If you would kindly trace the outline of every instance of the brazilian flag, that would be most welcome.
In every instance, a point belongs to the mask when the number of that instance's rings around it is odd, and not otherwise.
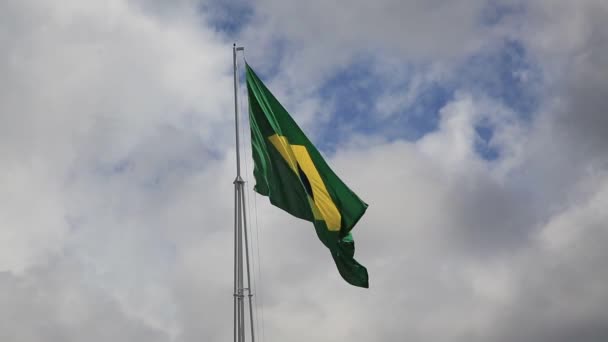
[[[342,277],[351,285],[368,288],[368,274],[366,268],[354,259],[355,248],[351,230],[366,211],[367,205],[336,176],[310,141],[283,107],[257,76],[250,67],[246,64],[246,78],[248,93],[252,148],[254,161],[255,191],[264,196],[268,196],[272,204],[299,218],[313,222],[318,237],[329,250]]]

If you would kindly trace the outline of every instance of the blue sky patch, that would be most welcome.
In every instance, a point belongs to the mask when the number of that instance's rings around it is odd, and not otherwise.
[[[496,48],[481,52],[469,58],[447,78],[441,82],[431,82],[422,86],[413,102],[406,105],[391,116],[380,115],[374,105],[383,94],[390,93],[406,96],[410,80],[407,75],[395,75],[396,79],[403,78],[403,82],[395,87],[394,82],[388,82],[373,71],[373,58],[368,58],[357,61],[349,67],[339,71],[320,88],[319,95],[323,100],[333,104],[335,112],[329,123],[332,134],[320,134],[329,140],[322,142],[330,148],[353,132],[364,134],[383,134],[389,139],[417,140],[426,134],[437,129],[439,110],[452,100],[455,91],[460,90],[484,96],[503,104],[524,120],[529,120],[539,105],[542,76],[538,67],[530,60],[522,43],[514,40],[505,39]],[[415,70],[404,68],[406,73],[424,72],[424,65]],[[495,155],[495,152],[486,152],[487,156]]]
[[[199,9],[207,20],[207,23],[217,31],[222,33],[230,37],[236,36],[242,29],[244,27],[249,24],[253,17],[254,11],[250,3],[239,0],[228,0],[224,1],[220,0],[212,0],[201,4]]]
[[[514,40],[505,39],[498,49],[483,52],[469,58],[456,73],[460,77],[456,77],[457,87],[467,89],[474,93],[479,93],[499,101],[514,111],[523,119],[530,119],[534,111],[538,108],[540,95],[539,91],[542,78],[540,70],[529,58],[522,43]]]
[[[496,147],[492,146],[491,142],[494,132],[494,130],[492,126],[486,123],[481,123],[475,126],[476,137],[474,146],[476,153],[484,159],[490,161],[498,159],[500,156],[500,151]]]
[[[332,151],[339,142],[345,140],[354,133],[369,135],[382,134],[387,140],[402,139],[413,141],[437,129],[439,120],[438,112],[453,96],[453,90],[438,83],[432,83],[424,86],[415,100],[410,104],[390,115],[380,115],[376,105],[383,95],[387,93],[393,93],[397,89],[397,97],[402,92],[404,97],[411,80],[405,75],[395,75],[396,78],[403,78],[403,82],[396,84],[392,79],[390,82],[374,71],[372,59],[361,59],[348,67],[338,72],[325,83],[319,90],[319,96],[325,101],[332,103],[335,110],[329,122],[325,124],[326,128],[318,127],[328,131],[319,135],[328,138],[319,144],[322,149]],[[405,66],[403,70],[407,73],[413,72],[412,68]]]

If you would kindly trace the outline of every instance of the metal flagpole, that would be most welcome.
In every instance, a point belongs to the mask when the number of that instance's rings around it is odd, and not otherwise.
[[[240,161],[239,120],[238,107],[237,80],[237,68],[236,55],[238,51],[243,51],[244,47],[236,47],[235,43],[233,46],[233,66],[234,88],[235,118],[236,156],[236,163],[237,173],[234,183],[235,200],[234,225],[234,290],[233,294],[234,300],[234,342],[246,342],[245,335],[245,307],[244,296],[246,290],[248,295],[249,315],[249,321],[251,333],[251,342],[255,342],[252,300],[253,296],[251,286],[247,230],[244,180],[241,178]],[[243,261],[246,265],[247,288],[244,287],[244,272]]]

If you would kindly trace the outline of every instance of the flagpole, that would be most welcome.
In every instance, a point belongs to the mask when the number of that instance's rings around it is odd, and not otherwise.
[[[240,167],[240,154],[239,133],[239,127],[238,104],[237,81],[237,72],[236,55],[237,51],[241,51],[245,49],[242,47],[236,47],[236,44],[233,44],[233,68],[234,90],[234,98],[235,120],[235,127],[236,147],[236,151],[237,179],[241,178]]]
[[[236,55],[238,51],[244,51],[244,47],[237,47],[233,43],[233,70],[234,92],[235,125],[236,159],[236,177],[234,181],[235,206],[234,219],[234,291],[233,295],[234,299],[233,307],[234,311],[233,324],[234,342],[246,342],[245,333],[245,310],[244,295],[246,290],[248,294],[249,316],[249,322],[251,330],[251,342],[255,342],[253,318],[252,297],[250,273],[248,240],[247,229],[244,181],[241,176],[240,162],[239,115],[238,111],[237,72],[237,68]],[[244,271],[246,271],[247,280],[247,288],[244,287]],[[244,269],[243,261],[245,261],[246,270]]]

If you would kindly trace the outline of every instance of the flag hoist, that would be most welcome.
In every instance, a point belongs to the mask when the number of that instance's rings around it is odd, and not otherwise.
[[[255,191],[259,194],[268,197],[271,203],[298,218],[312,222],[317,236],[330,253],[342,278],[352,285],[365,288],[369,286],[367,269],[354,259],[355,245],[351,231],[366,211],[368,205],[357,196],[332,170],[315,147],[280,103],[258,77],[249,65],[245,62],[251,140],[254,165]],[[246,319],[245,321],[245,295],[248,299],[251,342],[255,341],[254,332],[251,283],[245,202],[245,190],[240,168],[239,122],[237,88],[237,52],[245,50],[233,44],[234,89],[237,174],[234,181],[235,193],[234,316],[234,342],[245,342]],[[247,287],[243,286],[246,275]]]

